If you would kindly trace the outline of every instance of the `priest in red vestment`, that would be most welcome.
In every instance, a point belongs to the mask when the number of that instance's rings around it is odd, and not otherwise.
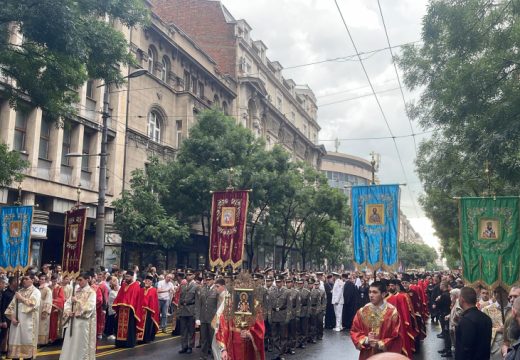
[[[364,360],[375,354],[383,352],[388,352],[401,353],[401,342],[399,334],[400,324],[400,318],[396,308],[384,300],[384,296],[386,292],[386,288],[380,281],[376,281],[369,286],[369,296],[370,302],[358,310],[354,318],[350,332],[351,338],[355,346],[360,352],[359,359]]]
[[[116,347],[123,347],[130,348],[136,346],[137,334],[138,330],[143,330],[140,323],[143,316],[142,309],[143,294],[139,282],[134,281],[134,271],[127,271],[124,281],[114,301],[112,306],[116,312],[116,339],[115,343]]]
[[[389,281],[388,289],[389,293],[386,299],[387,302],[393,305],[397,310],[399,314],[401,322],[400,330],[400,334],[402,349],[402,353],[406,356],[411,359],[413,354],[415,351],[415,338],[418,334],[418,331],[416,327],[416,320],[413,314],[413,307],[407,293],[400,291],[402,290],[401,281],[394,279]]]
[[[61,329],[61,321],[64,308],[65,301],[65,297],[63,289],[58,283],[58,277],[56,273],[51,276],[52,301],[52,307],[50,316],[49,333],[49,342],[52,343],[56,341],[57,339],[62,338]]]
[[[137,340],[145,343],[153,341],[159,328],[159,303],[157,291],[152,285],[154,279],[152,275],[147,275],[144,281],[144,288],[142,288],[143,295],[142,310],[143,315],[140,322],[139,327],[144,330],[138,332]]]
[[[229,295],[225,300],[224,309],[220,314],[218,325],[215,335],[215,339],[221,352],[221,360],[265,360],[264,343],[265,327],[261,308],[257,307],[255,314],[255,318],[251,320],[245,328],[241,329],[236,327],[234,321],[232,300]],[[215,284],[223,283],[219,286],[225,287],[223,279],[218,279]],[[255,304],[259,304],[256,300]]]
[[[423,319],[423,312],[424,314],[423,304],[420,294],[422,290],[416,285],[411,284],[411,276],[408,274],[403,274],[401,279],[404,290],[408,293],[413,307],[413,313],[415,317],[416,321],[418,335],[416,338],[416,345],[418,340],[424,340],[426,337],[426,328],[425,323]]]

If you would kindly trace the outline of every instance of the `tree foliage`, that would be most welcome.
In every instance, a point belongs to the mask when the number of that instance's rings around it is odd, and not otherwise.
[[[425,128],[434,129],[434,136],[421,145],[417,162],[417,171],[426,191],[420,202],[432,221],[450,266],[455,266],[459,258],[457,204],[452,198],[459,196],[478,196],[489,193],[506,195],[517,192],[520,187],[520,112],[518,72],[520,68],[520,56],[517,45],[520,39],[520,5],[519,1],[457,0],[438,0],[430,2],[427,13],[423,20],[422,45],[405,47],[398,63],[404,71],[406,85],[411,89],[423,90],[419,101],[410,107],[410,113]],[[489,173],[484,173],[487,162]]]
[[[22,171],[29,166],[29,163],[21,158],[18,152],[14,151],[9,151],[6,144],[0,143],[0,160],[2,164],[0,168],[0,187],[8,186],[14,181],[21,181],[23,177]]]
[[[76,90],[88,79],[103,79],[107,82],[121,82],[122,78],[119,65],[132,63],[134,59],[129,52],[128,44],[122,33],[116,30],[106,19],[117,20],[128,27],[146,23],[149,15],[142,0],[4,0],[0,9],[0,70],[16,81],[16,88],[7,88],[10,101],[13,105],[27,94],[35,105],[42,108],[55,115],[67,115],[73,111],[71,104],[77,100]],[[23,38],[22,45],[10,42],[11,34],[18,30]]]
[[[113,203],[116,210],[115,223],[116,227],[120,232],[123,238],[127,241],[145,244],[157,244],[167,248],[171,248],[176,244],[185,240],[189,237],[189,227],[179,222],[175,216],[168,214],[159,200],[160,195],[155,189],[161,185],[161,175],[156,172],[160,169],[157,165],[158,163],[156,159],[152,159],[150,168],[151,170],[145,173],[142,169],[137,169],[133,171],[131,181],[131,191],[125,191],[120,198]]]
[[[415,268],[426,268],[430,270],[434,269],[436,267],[435,262],[439,256],[435,250],[435,249],[425,244],[420,244],[400,242],[399,245],[399,259],[403,266],[408,269]]]

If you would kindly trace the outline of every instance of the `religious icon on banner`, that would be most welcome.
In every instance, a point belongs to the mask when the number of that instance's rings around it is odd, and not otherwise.
[[[365,210],[365,214],[366,224],[369,225],[384,225],[385,221],[384,210],[384,204],[367,204]]]
[[[221,224],[222,227],[231,227],[235,226],[235,220],[236,208],[234,207],[223,207],[222,209]]]
[[[73,243],[77,242],[78,238],[79,224],[73,224],[69,226],[70,235],[69,242],[72,243]]]
[[[479,221],[479,229],[480,239],[498,239],[500,236],[500,223],[498,219],[486,218],[481,218]]]
[[[10,224],[10,237],[14,238],[18,238],[21,234],[22,225],[21,221],[12,221]]]

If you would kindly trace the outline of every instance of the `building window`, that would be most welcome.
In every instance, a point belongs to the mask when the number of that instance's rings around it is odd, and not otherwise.
[[[152,47],[151,46],[148,50],[148,71],[152,74],[154,74],[154,68],[155,64],[157,61],[157,57],[155,49]]]
[[[215,108],[220,109],[220,100],[218,95],[216,94],[215,94],[213,99],[213,103],[214,107],[217,107]]]
[[[229,115],[228,110],[228,105],[226,101],[223,101],[222,104],[222,108],[223,112],[225,115]]]
[[[42,116],[40,138],[39,147],[39,158],[49,160],[49,152],[50,134],[53,120],[46,116]]]
[[[199,92],[199,96],[202,100],[204,97],[204,86],[202,82],[199,82],[198,85]]]
[[[188,71],[184,71],[184,90],[186,91],[190,91],[191,77],[190,73]]]
[[[182,120],[177,120],[176,123],[176,140],[177,148],[180,148],[182,141]]]
[[[153,141],[160,142],[161,130],[161,119],[159,114],[155,111],[151,111],[149,114],[148,119],[148,135]]]
[[[90,150],[90,146],[92,138],[92,134],[85,131],[84,134],[83,138],[82,153],[82,158],[81,167],[82,171],[84,171],[88,172],[89,170]]]
[[[170,62],[168,58],[169,57],[164,56],[162,60],[162,64],[160,78],[162,81],[167,82],[168,80],[168,75],[170,71]]]
[[[282,111],[283,103],[283,97],[281,91],[277,90],[276,93],[276,105],[275,103],[276,108],[280,111]]]
[[[192,76],[191,83],[192,81],[192,88],[191,90],[193,94],[197,94],[198,89],[197,84],[197,80],[196,78]]]
[[[69,157],[65,156],[70,153],[71,145],[71,131],[70,126],[65,125],[63,132],[62,154],[61,164],[67,166],[69,166]]]
[[[295,123],[296,119],[295,113],[292,111],[290,117],[291,115],[291,122],[294,123]]]
[[[13,149],[19,151],[25,151],[26,143],[27,120],[27,116],[28,116],[26,112],[20,109],[18,109],[16,113],[15,129],[14,138],[14,144]]]

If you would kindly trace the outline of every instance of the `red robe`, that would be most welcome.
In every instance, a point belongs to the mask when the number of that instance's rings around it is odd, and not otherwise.
[[[400,324],[400,318],[396,308],[389,303],[385,302],[379,316],[375,310],[375,306],[370,303],[359,309],[354,318],[350,332],[351,338],[355,346],[360,352],[359,359],[364,360],[377,353],[382,351],[374,349],[364,343],[370,332],[374,332],[378,334],[380,348],[382,346],[384,352],[390,352],[401,353],[401,342],[399,334]]]
[[[389,303],[395,306],[399,314],[401,321],[400,334],[402,349],[400,352],[411,359],[414,351],[415,353],[415,337],[418,334],[415,329],[416,322],[413,313],[413,308],[406,293],[397,293],[393,295],[389,295],[386,299]]]
[[[410,285],[408,294],[409,294],[412,303],[417,324],[419,332],[419,340],[422,340],[426,338],[426,328],[423,316],[424,316],[424,306],[421,299],[420,292],[421,294],[421,289],[414,285]]]
[[[62,313],[64,308],[65,298],[63,289],[60,285],[56,285],[52,290],[52,308],[49,321],[49,342],[53,342],[59,338],[62,334],[59,334],[60,324],[60,316]]]
[[[153,286],[149,288],[142,288],[142,294],[143,298],[142,305],[142,318],[138,326],[143,330],[138,332],[137,337],[138,340],[143,340],[145,329],[147,314],[151,312],[151,317],[153,325],[155,328],[155,334],[159,328],[159,313],[160,315],[159,307],[159,303],[157,291]]]
[[[265,360],[264,343],[265,328],[264,321],[259,317],[254,324],[248,329],[252,336],[252,338],[242,339],[240,335],[240,329],[236,328],[233,319],[234,318],[226,319],[223,313],[221,314],[218,329],[215,335],[215,338],[220,348],[226,348],[230,360]]]
[[[142,310],[142,305],[143,297],[139,282],[135,281],[129,285],[125,282],[123,282],[119,291],[114,301],[112,306],[116,311],[118,319],[116,333],[116,341],[124,341],[128,340],[129,331],[134,334],[143,329],[139,326],[143,317]],[[132,312],[135,320],[135,325],[136,329],[129,329],[129,317]]]

